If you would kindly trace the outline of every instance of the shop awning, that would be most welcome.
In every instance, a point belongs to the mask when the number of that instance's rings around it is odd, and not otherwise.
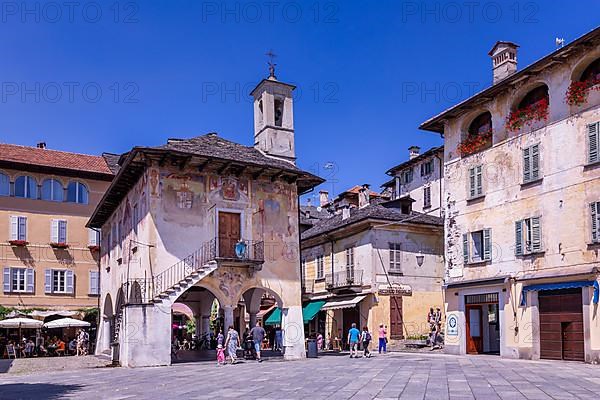
[[[276,307],[273,311],[266,320],[265,319],[264,325],[280,325],[281,323],[281,309]]]
[[[598,281],[572,281],[570,282],[566,282],[552,283],[532,285],[524,286],[522,290],[521,301],[521,306],[526,306],[527,293],[531,291],[554,290],[563,289],[578,288],[594,286],[593,301],[594,304],[598,304],[599,299],[600,295],[600,286]]]
[[[331,310],[356,307],[355,306],[367,296],[364,295],[360,296],[356,296],[352,298],[343,300],[334,301],[330,301],[324,304],[321,309],[324,310]]]
[[[305,324],[311,321],[318,313],[326,302],[324,301],[314,301],[306,304],[303,308],[303,321]]]

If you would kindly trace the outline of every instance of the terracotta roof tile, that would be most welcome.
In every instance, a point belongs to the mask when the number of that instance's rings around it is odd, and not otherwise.
[[[39,166],[64,169],[76,171],[81,171],[111,175],[113,174],[106,161],[102,156],[97,156],[82,154],[18,145],[0,143],[0,161],[4,161]]]

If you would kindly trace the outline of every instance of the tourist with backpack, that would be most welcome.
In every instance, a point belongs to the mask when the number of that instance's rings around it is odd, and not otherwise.
[[[366,358],[370,358],[371,354],[369,350],[369,346],[372,339],[372,338],[367,326],[364,326],[363,330],[361,334],[361,341],[363,349],[363,357]]]

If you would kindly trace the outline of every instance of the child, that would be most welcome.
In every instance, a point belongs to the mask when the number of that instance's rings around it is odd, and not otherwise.
[[[217,348],[217,365],[224,365],[225,363],[225,356],[224,349],[222,345],[218,345]]]
[[[364,326],[361,336],[361,340],[364,352],[363,353],[363,357],[368,358],[372,357],[371,356],[369,349],[369,345],[371,340],[372,339],[367,326]]]

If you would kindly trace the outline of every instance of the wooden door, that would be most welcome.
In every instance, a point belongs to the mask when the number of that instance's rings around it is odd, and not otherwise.
[[[538,292],[540,321],[540,358],[549,359],[579,361],[584,361],[584,334],[581,289],[570,289],[568,290],[544,291]]]
[[[241,238],[241,219],[239,213],[219,212],[218,223],[218,236],[219,256],[226,258],[235,258],[235,245]]]
[[[472,354],[479,354],[483,352],[483,341],[482,318],[482,309],[481,305],[468,305],[466,308],[466,341],[467,353]]]
[[[402,296],[392,295],[390,297],[390,329],[389,333],[391,339],[404,339],[403,328],[402,305]]]

